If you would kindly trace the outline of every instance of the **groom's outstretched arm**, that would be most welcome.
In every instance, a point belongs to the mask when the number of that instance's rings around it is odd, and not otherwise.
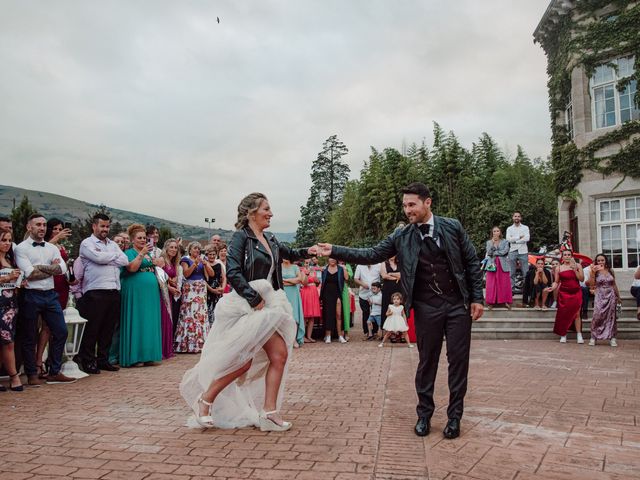
[[[394,240],[394,233],[373,247],[369,248],[352,248],[324,243],[319,243],[318,246],[323,256],[328,256],[336,259],[363,265],[370,265],[379,263],[395,256],[397,252]]]

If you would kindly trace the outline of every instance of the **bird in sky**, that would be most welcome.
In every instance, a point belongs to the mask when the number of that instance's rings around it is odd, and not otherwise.
[[[217,22],[219,25],[220,21],[219,17],[217,17],[217,18]]]

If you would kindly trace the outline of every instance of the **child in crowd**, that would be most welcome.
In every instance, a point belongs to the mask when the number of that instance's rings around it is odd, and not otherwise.
[[[368,332],[367,340],[372,340],[375,338],[373,334],[373,322],[377,322],[378,329],[382,330],[381,309],[382,302],[381,283],[379,282],[373,282],[371,285],[371,294],[368,300],[371,307],[369,319],[367,320]]]
[[[384,337],[378,346],[383,347],[386,340],[394,333],[403,333],[404,338],[410,348],[415,347],[410,342],[408,331],[408,325],[403,304],[403,298],[401,293],[397,292],[391,296],[392,305],[389,305],[386,315],[386,319],[383,327],[385,331]]]

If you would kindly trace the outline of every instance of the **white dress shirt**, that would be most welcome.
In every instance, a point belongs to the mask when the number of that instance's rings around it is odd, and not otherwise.
[[[516,251],[520,254],[524,254],[528,253],[527,243],[530,239],[529,228],[525,225],[521,223],[518,227],[514,224],[507,228],[506,233],[506,240],[510,242],[510,252]]]
[[[44,246],[32,246],[36,242],[30,237],[18,245],[14,250],[16,263],[19,269],[24,273],[24,277],[28,282],[27,289],[45,291],[54,289],[54,280],[52,276],[39,280],[28,280],[28,277],[33,273],[35,265],[50,265],[54,264],[54,260],[58,260],[61,268],[61,273],[64,274],[68,271],[66,264],[62,258],[58,247],[48,242],[44,242]]]
[[[373,282],[380,282],[380,267],[379,263],[374,265],[358,265],[354,275],[354,279],[357,279],[365,283],[370,287]],[[364,300],[368,300],[371,294],[370,288],[368,289],[360,286],[359,291],[359,297]]]
[[[83,294],[91,290],[120,290],[120,268],[128,265],[129,261],[126,255],[115,242],[107,238],[106,241],[102,241],[93,234],[81,242],[80,253],[84,267],[84,273],[82,289]]]
[[[418,227],[421,225],[426,224],[430,225],[429,232],[429,233],[425,235],[421,234],[423,241],[427,236],[433,238],[437,245],[440,246],[440,239],[435,237],[434,236],[434,230],[435,226],[434,215],[432,214],[428,221],[424,223],[417,223]]]

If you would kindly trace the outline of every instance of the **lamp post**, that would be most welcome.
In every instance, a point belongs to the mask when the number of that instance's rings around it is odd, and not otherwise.
[[[73,296],[70,296],[67,307],[64,312],[66,326],[70,327],[70,336],[65,344],[64,352],[67,359],[63,364],[60,371],[65,375],[77,379],[86,377],[89,375],[82,371],[73,359],[78,353],[87,320],[81,317],[78,311],[75,307]]]
[[[205,221],[208,225],[208,229],[211,230],[211,224],[214,223],[215,223],[215,218],[213,218],[205,217]]]

